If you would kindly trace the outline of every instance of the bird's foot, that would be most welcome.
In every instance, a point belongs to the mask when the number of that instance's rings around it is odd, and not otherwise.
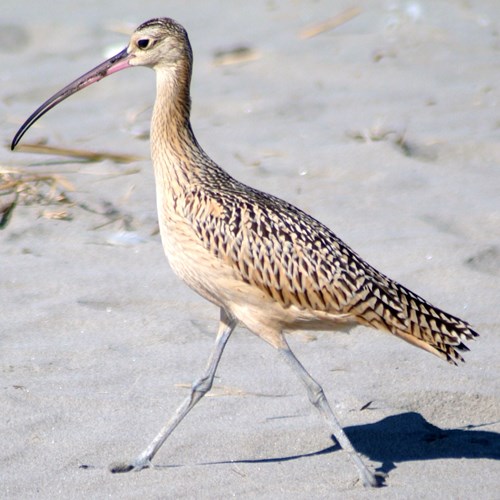
[[[381,473],[373,473],[369,470],[365,470],[360,476],[364,487],[375,487],[375,488],[384,486],[385,480],[386,475]]]
[[[151,465],[150,460],[147,458],[139,457],[131,462],[115,462],[110,465],[109,469],[111,473],[123,473],[133,471],[137,472],[145,468],[149,468]]]

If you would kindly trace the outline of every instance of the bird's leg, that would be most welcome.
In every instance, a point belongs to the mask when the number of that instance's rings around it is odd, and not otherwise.
[[[288,345],[278,348],[281,355],[304,384],[310,401],[320,412],[330,425],[335,438],[340,445],[349,455],[357,468],[360,478],[365,486],[370,486],[375,487],[380,486],[378,479],[364,464],[345,433],[330,406],[322,388],[311,376],[292,352]]]
[[[237,323],[236,319],[229,315],[221,308],[220,324],[216,339],[214,348],[210,356],[204,373],[202,377],[195,381],[192,385],[190,394],[178,408],[172,417],[143,452],[130,463],[115,463],[110,465],[110,471],[114,473],[123,472],[127,472],[133,470],[140,470],[149,466],[151,460],[165,441],[188,413],[203,396],[211,389],[216,370],[226,344]]]

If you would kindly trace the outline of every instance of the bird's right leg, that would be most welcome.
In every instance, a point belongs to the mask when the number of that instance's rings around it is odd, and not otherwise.
[[[286,343],[278,348],[281,355],[306,387],[309,399],[313,405],[317,408],[330,425],[335,438],[340,445],[349,455],[357,468],[359,476],[365,486],[370,486],[375,487],[380,486],[381,480],[370,471],[363,462],[351,443],[333,412],[321,386],[315,381],[296,357]]]
[[[115,463],[110,465],[110,471],[114,473],[125,472],[133,470],[137,471],[149,466],[151,460],[165,441],[187,414],[204,395],[211,389],[216,370],[226,344],[238,321],[221,308],[220,324],[213,351],[210,356],[203,376],[192,384],[190,395],[186,398],[176,411],[172,417],[143,452],[130,463]]]

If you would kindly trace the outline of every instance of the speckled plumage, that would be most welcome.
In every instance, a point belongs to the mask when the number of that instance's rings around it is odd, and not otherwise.
[[[309,374],[293,354],[284,338],[284,331],[311,329],[333,330],[358,323],[387,331],[452,363],[463,360],[458,351],[468,350],[463,341],[477,336],[468,323],[438,309],[417,295],[377,271],[355,253],[324,225],[291,204],[238,182],[211,160],[198,144],[190,126],[190,85],[192,66],[192,53],[186,31],[173,20],[164,18],[147,21],[135,31],[127,48],[71,83],[39,107],[14,136],[13,148],[29,127],[48,110],[77,91],[115,72],[130,66],[147,66],[155,69],[157,76],[157,92],[151,127],[151,149],[156,181],[157,206],[163,247],[173,270],[198,293],[220,307],[220,324],[214,348],[202,377],[194,382],[190,394],[145,450],[133,460],[111,466],[112,472],[125,472],[151,466],[151,460],[168,437],[191,409],[211,388],[217,367],[226,343],[238,322],[275,347],[305,386],[310,400],[328,422],[336,439],[354,462],[364,486],[378,486],[384,481],[364,465],[337,420],[320,386]]]

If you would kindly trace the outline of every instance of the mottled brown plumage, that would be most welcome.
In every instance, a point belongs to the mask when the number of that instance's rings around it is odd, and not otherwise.
[[[215,347],[203,377],[195,382],[190,395],[152,442],[134,461],[112,466],[114,473],[147,467],[162,444],[193,406],[211,387],[216,368],[227,340],[238,322],[277,348],[305,385],[310,399],[331,425],[335,437],[352,458],[365,485],[377,486],[382,481],[366,468],[337,421],[321,389],[290,351],[283,332],[304,329],[332,330],[358,323],[387,331],[452,363],[462,360],[459,351],[468,350],[463,342],[478,335],[466,322],[435,307],[414,293],[377,271],[355,253],[324,225],[291,204],[238,182],[211,160],[197,143],[190,124],[190,84],[192,65],[192,54],[186,31],[172,19],[150,20],[139,27],[132,36],[128,48],[84,75],[51,98],[33,113],[14,138],[13,148],[31,124],[56,104],[78,90],[128,66],[150,66],[157,72],[157,93],[151,128],[151,146],[156,182],[158,212],[163,246],[173,269],[192,289],[221,308],[221,321]]]
[[[298,322],[284,321],[283,328],[333,329],[336,323],[352,320],[365,325],[388,331],[453,363],[463,360],[458,351],[468,349],[462,342],[476,335],[467,323],[436,308],[414,293],[380,273],[357,255],[325,226],[297,208],[267,194],[249,188],[227,176],[222,183],[196,186],[191,192],[192,197],[186,211],[197,237],[211,254],[231,269],[234,281],[248,284],[261,290],[267,296],[261,300],[276,302],[285,309],[293,308],[293,314],[300,317]]]

